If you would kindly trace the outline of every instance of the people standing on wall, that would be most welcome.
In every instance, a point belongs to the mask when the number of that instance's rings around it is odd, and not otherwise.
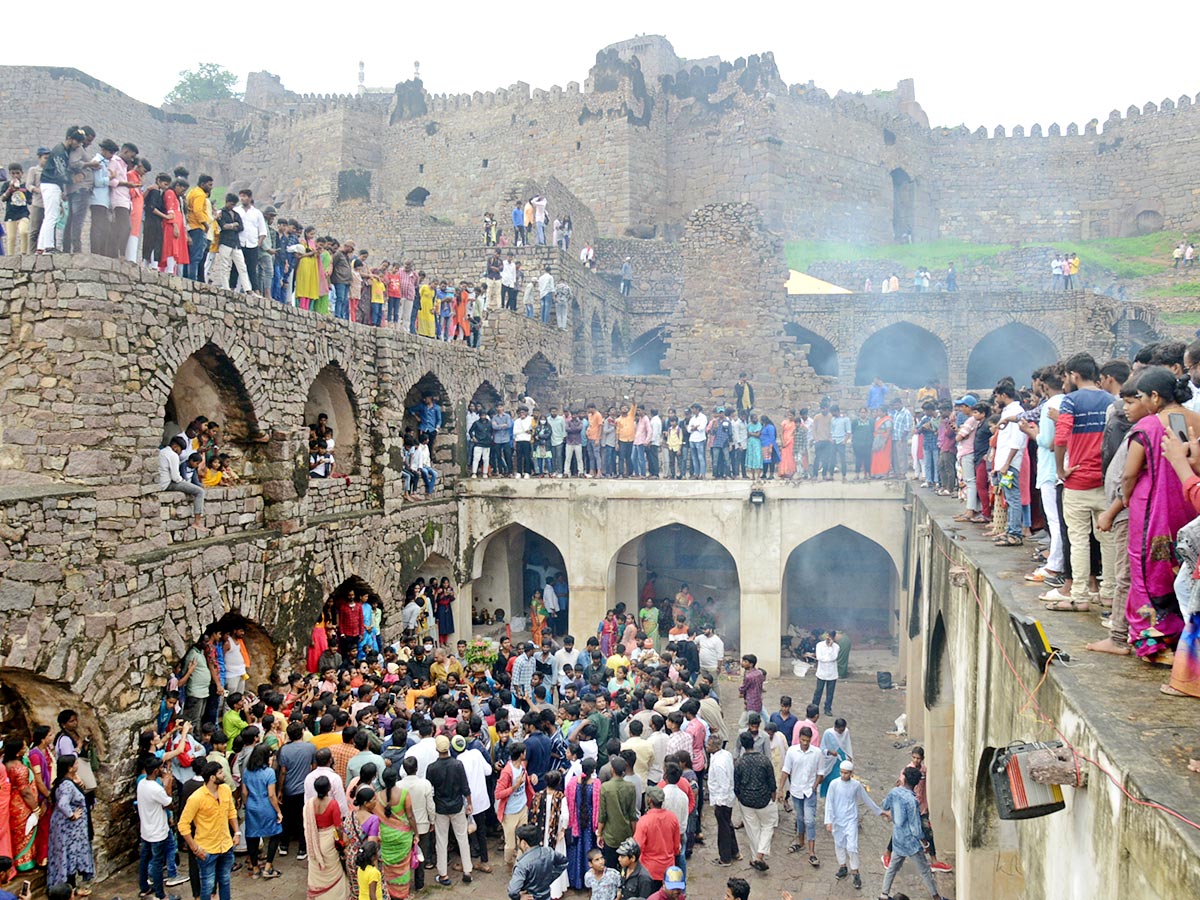
[[[620,278],[620,291],[621,295],[626,297],[630,296],[632,284],[632,278],[633,270],[631,262],[631,257],[627,256],[623,262],[621,267]]]
[[[954,262],[949,262],[947,268],[945,279],[945,288],[947,292],[958,292],[957,277]]]
[[[204,281],[204,264],[210,240],[209,236],[212,220],[209,210],[210,206],[210,197],[214,181],[211,175],[201,174],[196,185],[188,190],[184,197],[185,209],[185,218],[189,242],[189,261],[184,277],[197,281]]]
[[[534,223],[536,230],[536,244],[543,247],[546,243],[547,198],[541,194],[530,198],[529,205],[533,208]]]
[[[239,193],[240,204],[238,212],[244,222],[244,227],[239,236],[243,256],[252,292],[262,294],[262,288],[259,279],[259,249],[265,240],[268,229],[267,222],[261,211],[255,207],[252,192],[248,189],[242,189]],[[343,272],[347,288],[349,283],[349,272]]]

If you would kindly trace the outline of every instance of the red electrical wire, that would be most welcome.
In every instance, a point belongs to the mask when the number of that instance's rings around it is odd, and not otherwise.
[[[992,623],[988,617],[981,598],[972,581],[969,577],[967,583],[985,624],[996,646],[1000,651],[1005,662],[1028,699],[1027,706],[1031,705],[1042,722],[1049,726],[1077,758],[1081,759],[1095,767],[1107,777],[1113,785],[1134,804],[1159,810],[1200,831],[1200,823],[1195,822],[1173,809],[1157,802],[1138,798],[1131,794],[1110,771],[1097,761],[1081,753],[1050,718],[1042,711],[1034,693],[1029,690],[1003,646]],[[952,566],[959,564],[940,546],[936,547]]]

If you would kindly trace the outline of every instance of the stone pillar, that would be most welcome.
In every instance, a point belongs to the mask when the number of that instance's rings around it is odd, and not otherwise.
[[[778,677],[780,673],[780,646],[781,594],[777,586],[774,590],[754,591],[743,588],[741,595],[740,626],[740,654],[753,653],[757,656],[759,666],[771,677]]]
[[[595,634],[598,623],[602,621],[606,612],[607,594],[606,585],[601,581],[591,581],[584,583],[576,579],[571,579],[570,584],[568,621],[568,632],[576,637],[576,647],[581,650],[585,647],[587,638]]]

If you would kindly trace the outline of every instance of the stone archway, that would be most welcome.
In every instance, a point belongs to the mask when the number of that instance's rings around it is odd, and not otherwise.
[[[655,573],[654,583],[661,631],[664,637],[671,624],[671,603],[683,584],[687,585],[694,599],[689,625],[700,625],[711,619],[728,649],[738,647],[740,643],[741,613],[741,581],[734,556],[720,542],[698,530],[678,523],[672,523],[644,533],[626,542],[610,560],[607,584],[606,608],[611,609],[623,602],[629,612],[638,608],[638,599],[650,573]]]
[[[1035,370],[1058,360],[1058,352],[1052,340],[1040,331],[1019,322],[1011,322],[989,332],[975,344],[968,358],[966,372],[966,387],[971,389],[990,390],[1005,376],[1011,376],[1018,386],[1031,384],[1030,375]]]
[[[184,430],[188,424],[201,415],[221,425],[222,441],[244,449],[247,445],[264,440],[258,417],[241,373],[225,351],[212,341],[185,359],[178,367],[164,407],[164,444],[174,435]]]
[[[61,711],[70,709],[79,713],[80,733],[90,733],[95,740],[102,759],[108,738],[103,719],[69,686],[24,669],[0,668],[0,735],[19,734],[28,739],[34,725],[48,725],[55,734],[59,730],[56,719]]]
[[[224,633],[228,634],[239,627],[244,632],[242,640],[250,657],[248,671],[250,676],[247,688],[256,692],[259,684],[269,682],[279,656],[275,641],[263,626],[236,610],[232,610],[220,618],[216,624]]]
[[[501,402],[502,398],[501,394],[490,381],[484,380],[476,389],[473,393],[471,398],[471,402],[484,411],[495,408],[496,405]]]
[[[333,430],[335,464],[335,471],[347,474],[358,473],[361,451],[359,437],[358,404],[350,382],[344,370],[336,363],[330,363],[321,369],[310,386],[304,408],[304,423],[315,424],[319,415],[324,414],[328,417],[328,427]]]
[[[921,387],[930,380],[943,385],[948,381],[948,358],[945,344],[940,338],[926,329],[909,322],[901,321],[887,326],[869,336],[863,343],[859,351],[856,367],[855,385],[870,385],[876,376],[900,388],[911,389]]]
[[[665,338],[666,326],[658,326],[645,332],[634,339],[629,352],[627,374],[634,375],[662,375],[667,374],[663,366],[667,349]]]
[[[838,377],[838,358],[836,348],[828,340],[796,323],[787,323],[784,327],[785,334],[794,338],[797,346],[808,345],[809,349],[806,355],[807,363],[818,376]]]
[[[890,554],[878,543],[842,525],[837,525],[810,538],[793,549],[785,562],[782,592],[784,623],[806,632],[812,629],[847,631],[856,646],[875,644],[891,646],[893,615],[898,606],[899,577]]]
[[[548,407],[557,402],[558,384],[558,373],[556,367],[539,351],[532,356],[522,369],[523,392],[537,401],[539,411],[544,414]]]
[[[552,540],[525,526],[514,522],[488,536],[475,547],[473,560],[472,591],[475,606],[492,614],[494,619],[499,611],[504,622],[527,619],[529,603],[534,591],[541,588],[547,576],[556,576],[561,573],[569,577],[562,552]],[[569,607],[569,586],[566,601],[560,601],[561,611],[555,623],[555,633],[565,633]],[[529,627],[517,628],[519,621],[513,627],[515,640],[518,632],[527,632]]]
[[[432,396],[441,409],[442,420],[441,433],[452,432],[454,425],[454,408],[449,393],[437,375],[430,370],[414,383],[405,394],[403,407],[404,417],[403,421],[406,428],[411,428],[414,435],[421,429],[417,409],[423,402],[425,395]]]

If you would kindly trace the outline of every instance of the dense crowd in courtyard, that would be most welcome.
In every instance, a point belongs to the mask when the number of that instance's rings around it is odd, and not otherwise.
[[[652,575],[642,587],[635,609],[619,603],[581,643],[565,632],[570,589],[557,571],[528,606],[531,639],[460,640],[453,644],[455,590],[449,579],[416,579],[393,609],[368,589],[344,585],[325,602],[300,672],[257,672],[246,634],[250,624],[233,612],[206,628],[171,672],[137,745],[136,813],[142,846],[137,875],[142,897],[164,900],[188,884],[193,900],[229,899],[237,871],[254,880],[276,879],[290,854],[304,869],[309,899],[404,900],[425,889],[494,875],[511,900],[556,900],[572,891],[588,891],[595,900],[678,900],[695,865],[767,872],[780,844],[816,870],[822,863],[816,845],[820,797],[838,866],[832,877],[862,887],[858,821],[867,813],[889,819],[894,837],[884,852],[884,894],[907,859],[936,898],[935,873],[952,871],[935,857],[921,747],[879,804],[857,781],[850,719],[834,712],[836,682],[847,675],[848,654],[827,631],[798,651],[816,667],[813,703],[764,708],[764,674],[754,653],[729,658],[712,609],[696,602],[685,584],[674,596],[659,597]],[[91,828],[100,771],[92,737],[74,710],[63,710],[55,728],[40,723],[4,739],[0,867],[15,877],[44,866],[51,898],[87,897],[95,870]],[[750,900],[751,883],[739,875],[727,879],[725,900]],[[720,676],[739,670],[740,685]]]

